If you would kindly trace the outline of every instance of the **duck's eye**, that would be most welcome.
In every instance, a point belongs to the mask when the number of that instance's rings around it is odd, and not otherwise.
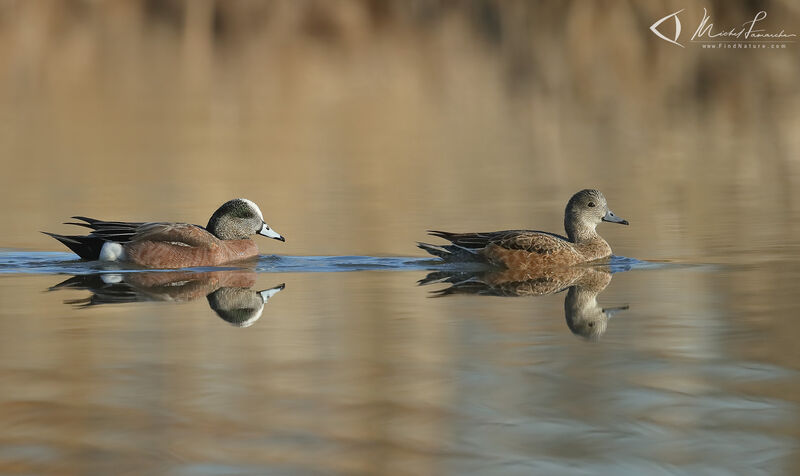
[[[587,205],[590,207],[595,207],[595,203],[590,201]]]

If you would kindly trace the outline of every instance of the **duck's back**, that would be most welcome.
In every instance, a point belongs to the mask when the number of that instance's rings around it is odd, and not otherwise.
[[[584,256],[577,250],[574,244],[562,236],[546,232],[531,230],[508,230],[503,231],[480,233],[452,233],[440,231],[430,231],[429,234],[451,241],[451,245],[439,246],[420,243],[421,248],[448,261],[487,261],[493,264],[509,267],[518,267],[571,265],[585,260]]]

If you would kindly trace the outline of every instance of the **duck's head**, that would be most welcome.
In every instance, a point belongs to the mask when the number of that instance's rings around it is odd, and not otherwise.
[[[237,327],[248,327],[257,321],[261,316],[265,305],[270,297],[284,289],[285,283],[259,292],[249,288],[223,287],[211,293],[207,297],[210,307],[224,320]]]
[[[628,221],[617,217],[608,207],[606,199],[600,191],[592,189],[585,189],[573,195],[567,205],[565,212],[565,229],[571,241],[575,241],[576,238],[587,233],[594,233],[596,226],[602,221],[629,225]]]
[[[237,198],[225,203],[217,209],[211,217],[206,228],[211,233],[220,239],[227,240],[245,239],[255,234],[261,235],[281,241],[285,241],[284,237],[272,230],[263,219],[262,213],[255,203],[247,199]]]

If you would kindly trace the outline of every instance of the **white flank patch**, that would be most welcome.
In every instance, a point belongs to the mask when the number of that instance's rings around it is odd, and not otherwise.
[[[263,215],[261,211],[257,205],[253,202],[245,198],[239,198],[246,203],[252,208],[254,209],[261,220],[264,221]]]
[[[123,279],[122,275],[114,273],[106,274],[105,273],[100,276],[102,281],[106,284],[115,284],[120,283],[124,280]]]
[[[101,250],[98,259],[102,261],[119,261],[125,259],[125,252],[123,247],[120,243],[114,242],[105,242]]]

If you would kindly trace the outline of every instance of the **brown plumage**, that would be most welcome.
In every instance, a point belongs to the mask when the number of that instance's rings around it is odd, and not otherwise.
[[[44,232],[63,243],[82,258],[88,260],[121,261],[149,268],[176,268],[212,266],[249,259],[258,256],[258,248],[250,236],[257,234],[284,241],[283,237],[269,228],[257,206],[251,201],[244,199],[234,199],[225,203],[213,214],[206,227],[183,223],[156,222],[152,223],[107,221],[77,216],[72,218],[83,221],[67,223],[93,229],[88,235],[61,235]]]
[[[611,255],[611,249],[607,242],[596,233],[596,225],[603,221],[628,225],[627,221],[616,217],[608,208],[605,197],[599,191],[586,189],[579,192],[571,197],[565,210],[565,223],[566,237],[552,233],[530,230],[513,230],[483,233],[452,233],[441,231],[429,231],[429,234],[448,240],[451,244],[442,246],[423,243],[419,243],[419,247],[447,261],[480,261],[509,268],[537,268],[559,266],[569,266],[579,263],[600,259]]]
[[[147,267],[158,268],[176,268],[212,266],[249,259],[258,256],[258,247],[252,239],[230,240],[221,240],[204,229],[194,225],[178,223],[151,223],[142,226],[139,230],[125,246],[126,261]]]

